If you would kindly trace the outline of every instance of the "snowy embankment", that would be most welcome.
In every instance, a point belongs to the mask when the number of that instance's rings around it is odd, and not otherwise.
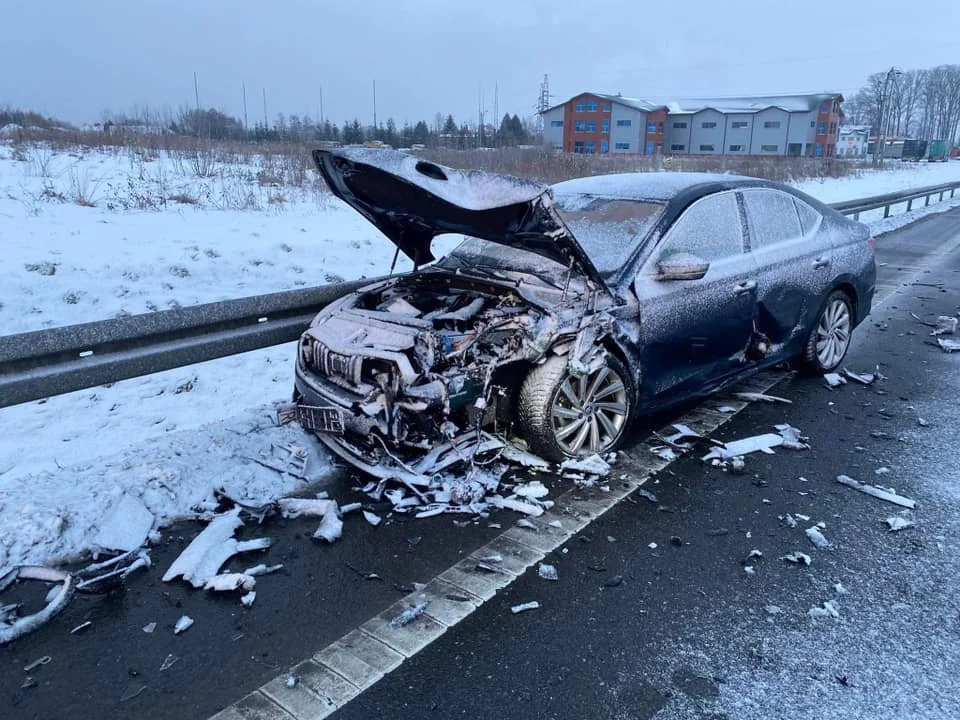
[[[43,148],[16,149],[0,144],[0,335],[295,288],[383,273],[388,269],[395,248],[357,214],[314,186],[291,187],[269,182],[261,165],[220,164],[199,176],[174,158],[145,159],[132,153],[55,154]],[[328,462],[315,443],[294,429],[270,426],[271,404],[290,398],[294,353],[292,346],[280,346],[0,410],[0,568],[22,562],[45,562],[86,549],[100,519],[125,490],[138,496],[157,517],[179,516],[211,497],[216,486],[262,500],[296,488],[302,481],[251,461],[249,457],[277,465],[276,449],[291,442],[308,449],[310,479],[321,480]],[[800,188],[828,203],[960,179],[960,162],[937,165],[892,166],[891,170],[851,178],[797,183]],[[411,267],[401,259],[399,270]]]

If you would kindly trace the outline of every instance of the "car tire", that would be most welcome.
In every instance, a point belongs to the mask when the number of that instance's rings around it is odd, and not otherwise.
[[[633,387],[627,368],[615,357],[608,354],[603,365],[595,372],[579,377],[569,371],[567,357],[554,356],[532,369],[524,381],[519,394],[517,415],[520,430],[533,452],[551,461],[560,462],[570,458],[608,452],[616,448],[628,430],[633,411]]]
[[[853,327],[853,307],[849,296],[843,290],[834,290],[827,298],[810,333],[802,353],[794,360],[794,366],[803,373],[813,375],[820,375],[836,370],[842,363],[850,344]]]

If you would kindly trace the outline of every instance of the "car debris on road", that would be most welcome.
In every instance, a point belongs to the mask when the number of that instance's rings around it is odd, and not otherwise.
[[[840,475],[835,478],[837,482],[882,500],[910,509],[915,509],[916,505],[915,501],[909,498],[900,495],[891,489],[882,488],[878,486],[865,484],[858,481],[846,475]]]

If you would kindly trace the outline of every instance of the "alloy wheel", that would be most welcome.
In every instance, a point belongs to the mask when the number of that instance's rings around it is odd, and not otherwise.
[[[567,375],[556,391],[551,409],[552,424],[556,443],[568,454],[574,456],[601,453],[613,446],[624,429],[628,412],[627,390],[623,379],[610,367],[604,366],[594,372],[580,376]]]

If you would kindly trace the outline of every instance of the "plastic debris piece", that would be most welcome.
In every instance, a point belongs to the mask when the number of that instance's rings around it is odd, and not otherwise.
[[[191,617],[184,615],[179,618],[175,625],[174,630],[175,635],[181,634],[191,627],[194,623],[194,621]]]
[[[781,559],[797,564],[801,564],[807,566],[811,564],[812,560],[810,556],[799,551],[794,551],[782,557]]]
[[[516,523],[517,527],[539,532],[539,527],[530,521],[525,518],[519,518]]]
[[[172,654],[168,654],[162,663],[160,667],[160,671],[166,671],[180,660],[179,657]]]
[[[763,559],[763,554],[760,550],[756,549],[752,549],[745,560],[748,561],[755,559]]]
[[[569,459],[560,464],[561,471],[582,472],[591,475],[605,476],[610,473],[611,466],[602,458],[599,455],[595,454],[585,458]]]
[[[945,352],[950,353],[960,351],[960,341],[938,337],[936,341],[937,345]]]
[[[511,614],[518,614],[526,611],[538,609],[541,607],[538,601],[532,601],[512,606],[511,609]]]
[[[732,473],[737,474],[742,474],[745,470],[745,459],[741,456],[736,456],[731,458],[729,462],[729,469]]]
[[[658,546],[656,542],[652,542],[648,544],[648,548],[651,549],[656,549]]]
[[[9,643],[39,628],[65,608],[72,598],[76,589],[74,576],[64,572],[38,566],[20,566],[0,576],[0,593],[18,579],[60,583],[56,593],[43,609],[33,614],[15,619],[13,623],[0,625],[0,646]]]
[[[830,543],[822,533],[818,527],[813,526],[806,529],[805,533],[810,540],[816,547],[821,549],[830,547]]]
[[[936,322],[936,326],[930,335],[956,334],[958,325],[958,318],[951,316],[938,316]]]
[[[836,479],[839,483],[855,489],[872,496],[909,509],[915,509],[916,505],[915,501],[900,495],[893,491],[862,483],[846,475],[839,475]]]
[[[49,655],[45,655],[29,663],[23,668],[24,672],[30,672],[42,666],[50,663],[52,659]]]
[[[810,609],[807,613],[809,617],[814,618],[828,617],[839,618],[838,606],[834,600],[830,600],[823,602],[822,607],[815,607]]]
[[[289,675],[285,681],[285,686],[288,688],[293,688],[297,685],[298,681],[297,676],[293,675]]]
[[[552,467],[549,462],[542,458],[508,443],[504,447],[500,456],[503,460],[526,467],[539,470],[548,470]]]
[[[847,380],[843,376],[838,373],[825,373],[823,376],[824,381],[827,383],[828,387],[837,387],[841,385],[846,384]]]
[[[92,621],[87,620],[70,630],[70,634],[76,634],[92,626]]]
[[[889,529],[891,532],[904,530],[915,526],[915,524],[912,520],[899,516],[890,516],[884,520],[888,525]]]
[[[717,412],[727,414],[736,413],[737,409],[731,406],[721,406],[717,408]]]
[[[538,566],[538,576],[544,580],[553,581],[558,581],[559,577],[555,566],[541,562]]]
[[[324,517],[333,510],[336,511],[336,502],[329,499],[291,498],[281,498],[277,500],[277,506],[284,518],[291,519],[301,517]]]
[[[562,529],[562,522],[559,520],[554,520],[549,523],[549,527],[553,527],[558,529]]]
[[[518,485],[513,489],[514,494],[525,499],[539,499],[549,495],[549,489],[538,480],[534,480],[529,482]]]
[[[332,507],[323,517],[318,528],[313,535],[313,539],[320,539],[330,543],[342,537],[343,523],[339,517],[336,508],[335,502]]]
[[[723,447],[717,446],[712,448],[709,453],[703,456],[702,460],[707,461],[717,458],[725,460],[759,451],[768,450],[783,444],[785,438],[778,434],[768,433],[723,443]]]
[[[651,450],[661,459],[667,461],[671,461],[675,460],[679,457],[676,451],[669,447],[656,447]]]
[[[213,591],[226,592],[240,590],[247,592],[252,590],[256,584],[256,578],[242,573],[225,573],[212,576],[208,578],[204,585],[204,589]]]
[[[810,445],[806,442],[807,438],[800,435],[800,431],[796,428],[788,424],[779,424],[774,427],[783,439],[782,448],[797,450],[809,449]]]
[[[364,518],[370,525],[374,526],[378,526],[382,523],[382,518],[378,515],[372,512],[363,509],[362,513]]]
[[[494,495],[489,498],[490,505],[500,509],[508,509],[516,511],[532,517],[538,517],[543,514],[544,510],[542,506],[511,498],[504,498],[498,495]]]
[[[157,624],[156,622],[151,622],[143,626],[142,630],[144,633],[151,634],[156,630]]]
[[[114,550],[126,552],[138,549],[144,545],[154,523],[154,516],[140,500],[124,493],[120,498],[104,515],[98,525],[98,530],[93,540],[93,545],[104,550]]]
[[[636,495],[644,498],[653,503],[658,503],[658,500],[655,494],[643,488],[636,489]]]
[[[265,564],[259,564],[245,570],[243,574],[251,577],[255,577],[276,572],[280,570],[284,567],[282,563],[269,566]]]
[[[929,427],[930,423],[925,419],[921,417],[918,417],[917,420],[919,426],[922,427]]]
[[[792,400],[785,399],[780,397],[768,395],[763,393],[749,392],[739,392],[734,395],[739,399],[754,402],[765,402],[772,403],[777,402],[787,404],[792,404]]]
[[[503,562],[503,557],[501,553],[490,553],[480,558],[481,562],[495,564],[499,564]]]
[[[390,621],[389,625],[394,628],[399,628],[405,626],[424,613],[429,604],[429,600],[425,602],[409,607],[396,617]]]
[[[853,372],[845,368],[843,371],[844,376],[861,384],[866,385],[873,384],[876,379],[876,375],[871,373],[866,373],[862,374]]]

